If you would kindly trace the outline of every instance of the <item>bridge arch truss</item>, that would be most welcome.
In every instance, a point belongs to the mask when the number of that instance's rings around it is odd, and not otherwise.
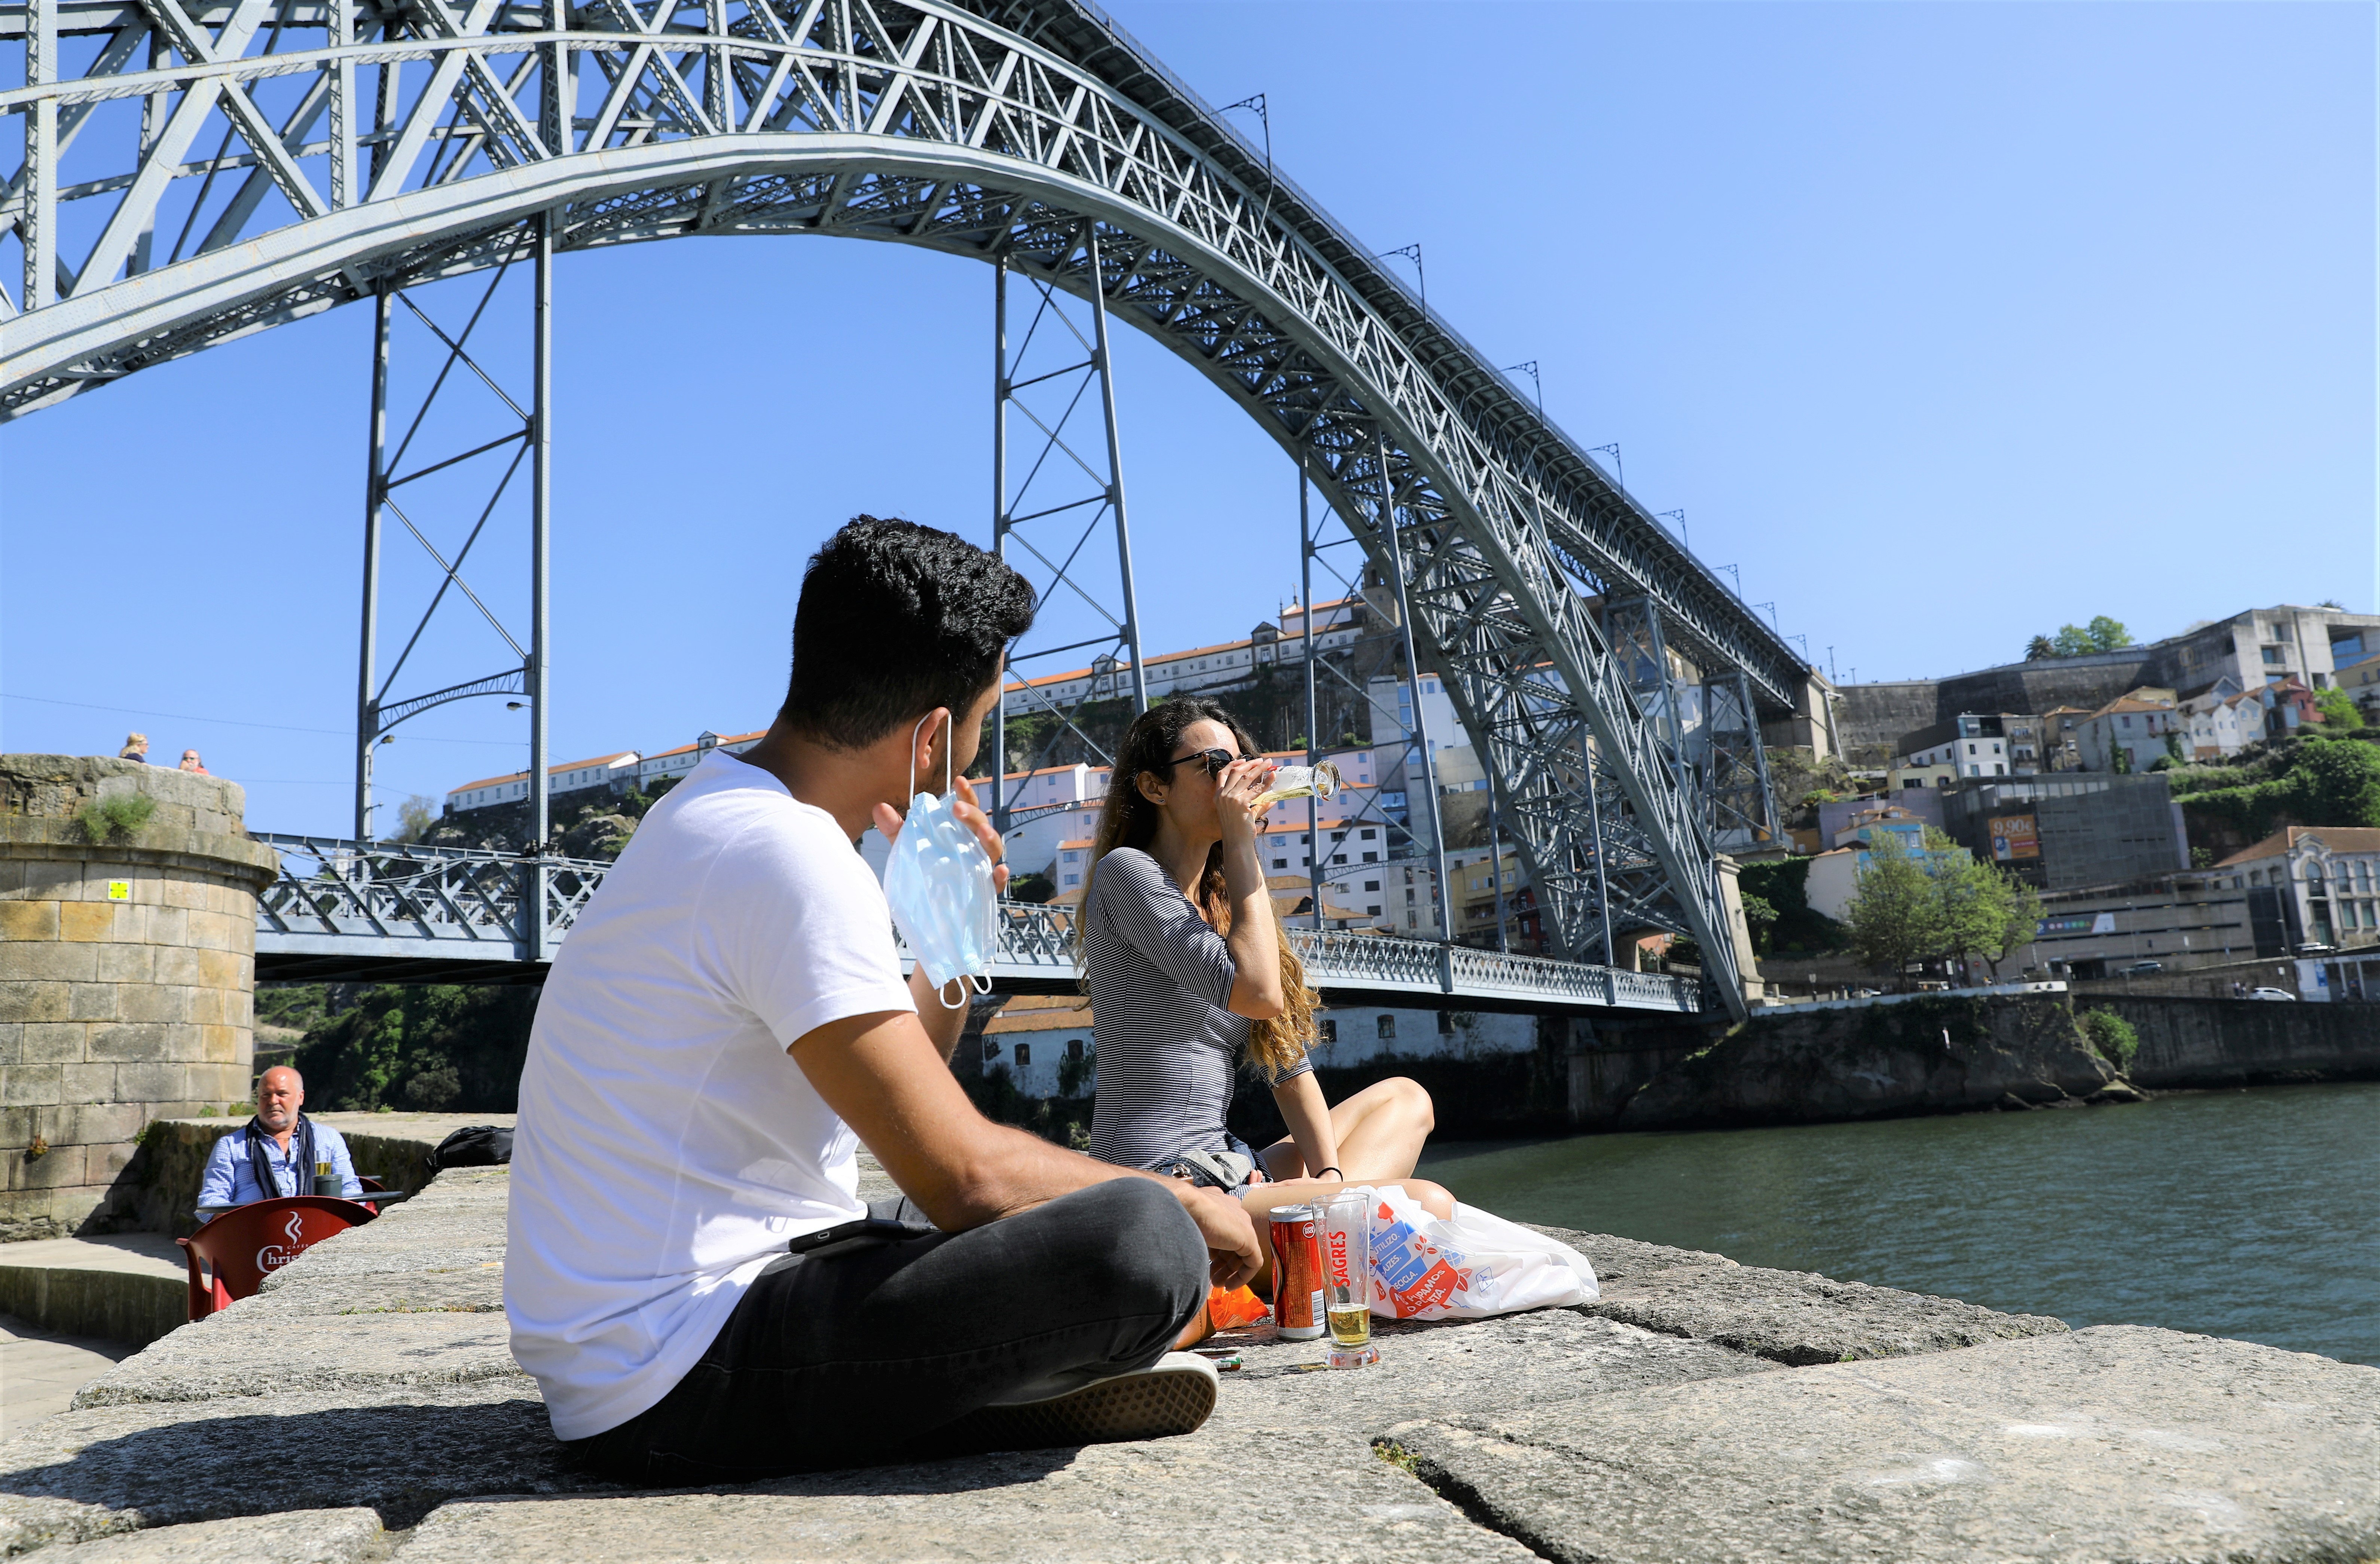
[[[1742,1006],[1706,798],[1646,712],[1592,609],[1621,596],[1652,606],[1673,649],[1739,684],[1764,715],[1792,710],[1804,673],[1788,646],[1504,378],[1143,50],[1084,0],[8,0],[0,31],[23,42],[29,84],[0,94],[26,148],[0,209],[24,261],[22,285],[0,307],[0,417],[18,417],[145,367],[348,302],[532,254],[690,235],[814,234],[912,243],[1010,266],[1087,298],[1161,340],[1236,400],[1312,476],[1388,577],[1403,579],[1419,637],[1494,775],[1557,946],[1574,958],[1604,957],[1613,927],[1664,927],[1696,938],[1723,1003]],[[85,137],[104,106],[138,102],[140,136]],[[191,253],[157,264],[162,213],[181,212]]]

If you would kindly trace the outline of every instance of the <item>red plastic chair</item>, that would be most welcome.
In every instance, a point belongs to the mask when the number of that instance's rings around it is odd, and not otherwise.
[[[358,1202],[333,1197],[306,1195],[261,1200],[217,1216],[192,1237],[177,1239],[188,1267],[188,1320],[199,1321],[237,1300],[255,1295],[263,1278],[322,1240],[374,1218],[377,1212]]]

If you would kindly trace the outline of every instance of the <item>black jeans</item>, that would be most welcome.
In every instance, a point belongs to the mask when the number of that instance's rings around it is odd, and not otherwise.
[[[618,1427],[569,1445],[579,1461],[613,1480],[646,1485],[708,1485],[952,1452],[937,1432],[986,1404],[1050,1396],[1156,1362],[1208,1297],[1209,1255],[1196,1224],[1161,1185],[1135,1179],[1103,1183],[984,1227],[817,1257],[788,1255],[762,1270],[698,1364],[655,1406]]]

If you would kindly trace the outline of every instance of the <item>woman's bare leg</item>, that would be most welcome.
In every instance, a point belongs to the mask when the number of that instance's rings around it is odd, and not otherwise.
[[[1342,1171],[1348,1182],[1361,1183],[1406,1181],[1435,1122],[1434,1107],[1426,1089],[1407,1077],[1379,1081],[1330,1108],[1330,1112]],[[1285,1136],[1261,1153],[1269,1173],[1276,1179],[1298,1178],[1307,1171],[1294,1141]]]

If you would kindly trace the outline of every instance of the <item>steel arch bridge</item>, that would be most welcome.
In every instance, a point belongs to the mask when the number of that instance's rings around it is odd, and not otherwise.
[[[1093,6],[1070,0],[9,0],[0,33],[23,47],[27,86],[0,93],[25,148],[0,212],[24,259],[22,285],[0,303],[0,417],[18,417],[124,375],[287,321],[410,285],[536,257],[569,249],[688,235],[820,234],[912,243],[990,261],[1089,301],[1160,339],[1232,396],[1309,474],[1391,584],[1500,793],[1557,947],[1574,959],[1609,955],[1613,927],[1667,927],[1696,938],[1723,1003],[1744,1005],[1715,852],[1717,786],[1680,746],[1670,652],[1731,696],[1756,765],[1759,719],[1794,710],[1807,674],[1782,638],[1288,179]],[[193,179],[233,192],[188,254],[152,263],[160,205]],[[140,103],[140,136],[82,140],[72,181],[60,173],[80,133],[115,100]]]

